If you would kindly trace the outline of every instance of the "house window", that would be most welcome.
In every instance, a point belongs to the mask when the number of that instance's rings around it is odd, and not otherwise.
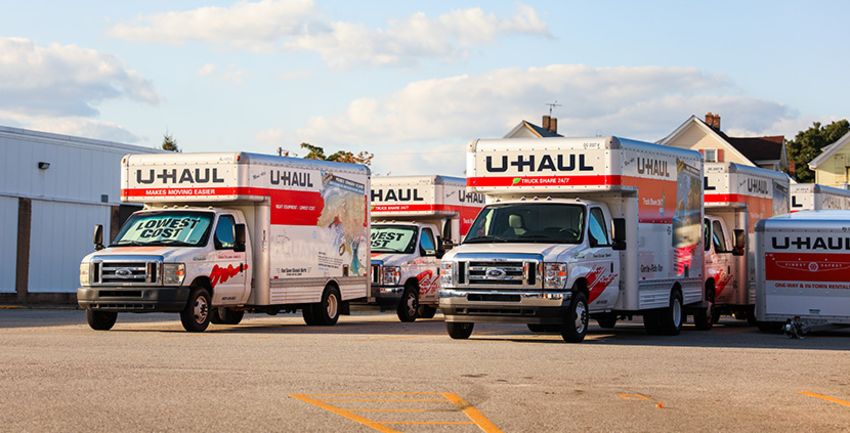
[[[717,162],[717,150],[715,149],[706,149],[704,150],[705,162]]]

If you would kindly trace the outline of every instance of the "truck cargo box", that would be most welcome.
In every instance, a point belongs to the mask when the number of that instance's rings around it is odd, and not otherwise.
[[[818,184],[808,183],[806,184],[797,184],[791,185],[790,192],[791,198],[790,211],[794,212],[808,210],[846,210],[850,209],[850,190],[838,188]]]

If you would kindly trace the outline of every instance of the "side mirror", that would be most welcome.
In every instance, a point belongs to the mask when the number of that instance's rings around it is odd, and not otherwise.
[[[734,229],[734,240],[735,240],[732,253],[735,256],[744,256],[746,249],[746,238],[744,230],[740,229]]]
[[[625,250],[627,245],[626,240],[626,220],[622,218],[614,218],[612,221],[613,226],[612,241],[612,249],[618,251]]]
[[[444,252],[447,251],[451,250],[456,245],[451,240],[447,239],[443,239],[441,247]]]
[[[244,252],[246,249],[246,228],[245,224],[236,224],[234,228],[235,232],[235,236],[234,249],[235,252]]]
[[[103,240],[103,225],[98,224],[94,226],[93,241],[96,250],[100,250],[104,249]]]

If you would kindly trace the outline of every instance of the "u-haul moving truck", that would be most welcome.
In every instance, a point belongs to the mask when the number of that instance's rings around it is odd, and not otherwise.
[[[484,202],[483,194],[466,191],[466,179],[444,176],[395,176],[391,177],[376,177],[372,179],[371,203],[372,289],[377,303],[394,306],[401,321],[407,322],[414,321],[417,317],[430,318],[434,316],[438,304],[439,272],[439,262],[447,247],[459,242],[465,234]]]
[[[808,183],[810,184],[797,184],[791,185],[790,190],[791,199],[790,210],[792,212],[808,210],[845,210],[850,209],[850,190],[843,189],[817,184]]]
[[[696,324],[699,326],[713,322],[722,314],[733,314],[738,318],[745,318],[755,326],[755,224],[760,220],[776,215],[788,213],[789,177],[777,171],[730,163],[706,163],[704,188],[705,208],[705,237],[706,297],[713,304],[711,321]]]
[[[763,220],[757,224],[757,302],[756,312],[760,329],[767,331],[777,329],[788,319],[798,316],[804,321],[814,324],[835,324],[850,325],[850,211],[839,210],[835,211],[804,211]]]
[[[528,324],[532,331],[557,328],[567,342],[583,341],[591,316],[604,327],[613,327],[619,316],[642,315],[648,333],[678,334],[688,307],[705,315],[702,244],[703,198],[703,162],[698,152],[615,137],[477,140],[469,145],[467,162],[468,186],[487,195],[488,203],[473,223],[463,243],[442,257],[440,308],[446,316],[448,334],[453,338],[469,338],[475,322],[512,322]]]
[[[77,299],[93,329],[111,329],[119,312],[178,311],[186,331],[204,331],[210,322],[236,324],[246,310],[263,311],[274,314],[281,310],[301,309],[307,325],[333,325],[351,300],[369,298],[369,221],[368,216],[369,170],[366,166],[243,153],[205,153],[195,154],[128,155],[122,161],[122,201],[143,202],[146,208],[133,214],[110,245],[83,258]],[[96,244],[101,244],[102,236],[96,232]]]

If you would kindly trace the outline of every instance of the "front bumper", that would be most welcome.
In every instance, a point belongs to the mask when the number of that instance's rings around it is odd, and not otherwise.
[[[124,312],[179,312],[184,308],[189,297],[190,287],[120,287],[95,286],[91,287],[82,287],[77,289],[77,299],[81,308],[107,311]]]
[[[571,294],[569,291],[545,291],[491,290],[441,289],[439,307],[445,316],[446,322],[463,322],[468,323],[487,322],[537,324],[562,324],[565,317]]]
[[[400,301],[405,288],[404,286],[373,286],[373,295],[377,303],[383,305],[396,305]]]

